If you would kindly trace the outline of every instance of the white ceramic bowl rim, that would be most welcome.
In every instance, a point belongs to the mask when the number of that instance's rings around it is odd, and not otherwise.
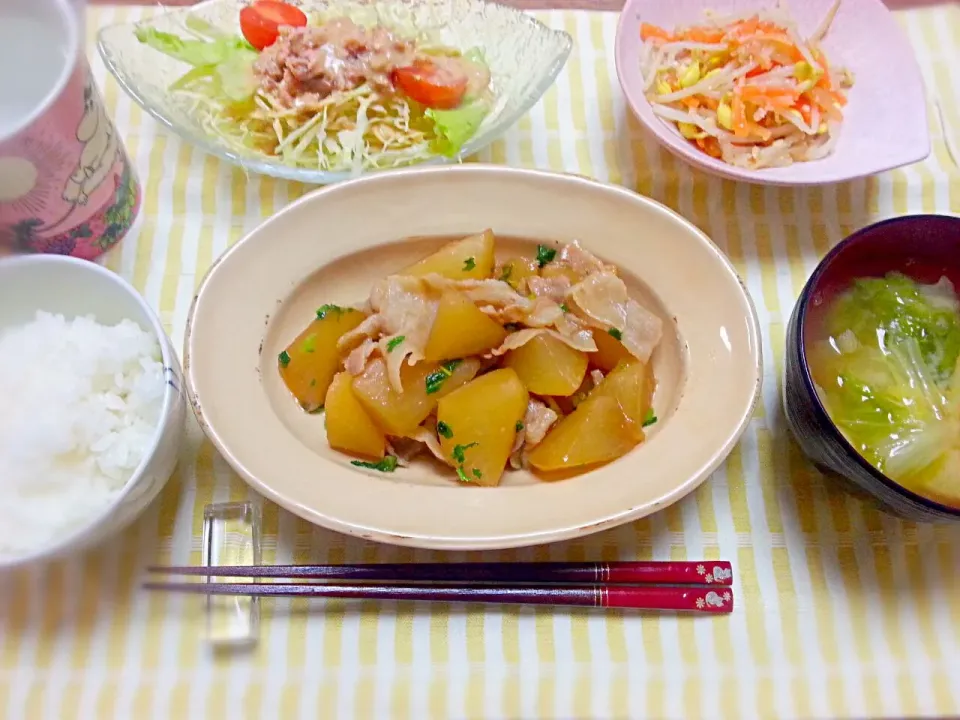
[[[27,554],[8,557],[0,556],[0,573],[60,555],[71,545],[75,544],[101,524],[103,520],[115,512],[132,488],[136,485],[146,466],[156,452],[165,426],[172,412],[175,395],[182,391],[165,381],[163,402],[159,420],[148,450],[113,501],[88,521],[52,544]],[[112,282],[134,298],[150,321],[150,329],[160,346],[164,368],[170,368],[177,359],[172,355],[174,351],[156,314],[139,292],[123,278],[105,267],[93,262],[68,256],[36,254],[4,258],[1,262],[15,266],[70,264],[83,267],[98,275],[106,282]]]

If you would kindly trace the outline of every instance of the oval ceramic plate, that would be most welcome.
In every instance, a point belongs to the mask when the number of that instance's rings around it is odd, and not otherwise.
[[[850,69],[856,81],[850,90],[838,141],[833,153],[818,161],[795,163],[787,167],[756,170],[735,167],[706,155],[679,134],[675,126],[657,117],[644,93],[640,65],[640,23],[645,22],[668,28],[697,24],[708,9],[722,16],[748,15],[774,4],[768,0],[627,0],[619,20],[615,53],[618,76],[628,102],[637,117],[665,148],[701,169],[733,180],[778,185],[802,185],[835,183],[874,174],[923,160],[930,151],[923,80],[910,43],[891,13],[880,0],[842,0],[822,45],[830,63]],[[787,8],[804,37],[813,33],[833,6],[834,0],[789,0]]]
[[[482,549],[521,546],[579,536],[644,516],[671,504],[698,486],[730,452],[749,420],[760,390],[761,364],[758,324],[752,302],[728,261],[702,232],[667,208],[624,189],[568,175],[481,165],[446,168],[420,168],[367,177],[310,193],[268,220],[225,254],[205,277],[189,317],[185,354],[188,393],[204,431],[228,461],[255,489],[307,520],[332,529],[388,543],[443,549]],[[659,419],[645,443],[615,462],[565,480],[545,482],[526,472],[508,472],[500,488],[463,487],[424,462],[387,475],[358,469],[326,445],[323,415],[305,414],[286,391],[277,372],[277,355],[325,303],[346,304],[364,302],[374,281],[430,253],[445,236],[470,234],[490,226],[500,237],[498,255],[524,250],[535,255],[537,241],[579,242],[620,269],[632,295],[663,317],[666,333],[652,360],[658,383],[654,404]]]

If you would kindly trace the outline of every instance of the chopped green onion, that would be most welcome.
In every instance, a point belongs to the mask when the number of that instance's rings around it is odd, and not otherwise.
[[[469,478],[466,474],[461,464],[461,466],[456,467],[456,471],[458,478],[461,482],[470,482]]]
[[[438,434],[448,439],[453,438],[453,432],[449,425],[439,420],[436,427]]]
[[[501,275],[499,279],[504,282],[508,282],[512,274],[513,269],[513,265],[511,264],[506,266],[502,270]]]
[[[476,266],[475,257],[468,257],[465,261],[463,265],[463,271],[472,271]]]
[[[462,360],[457,359],[443,363],[439,369],[429,374],[425,379],[426,390],[427,394],[433,394],[439,391],[446,379],[450,377],[455,369],[461,364]]]
[[[387,353],[391,352],[405,340],[405,336],[397,336],[388,341],[387,346]]]
[[[515,426],[516,432],[520,432],[520,431],[524,430],[525,426],[523,422],[522,421],[518,421]]]
[[[537,250],[537,261],[540,268],[542,268],[547,264],[553,261],[557,253],[557,250],[546,246],[538,245]]]
[[[622,332],[618,329],[614,328],[610,328],[608,331],[609,334],[617,340],[622,340]]]
[[[654,412],[653,408],[649,408],[646,414],[642,423],[642,427],[647,427],[656,423],[658,419]]]
[[[371,469],[387,473],[394,472],[398,464],[397,457],[389,455],[377,463],[355,460],[350,463],[355,466]]]
[[[560,305],[560,309],[565,313],[569,313],[569,308],[565,302]]]
[[[347,309],[331,304],[325,304],[319,308],[316,312],[317,319],[324,319],[328,316],[326,315],[334,313],[339,314],[345,313]]]
[[[286,351],[282,351],[278,356],[281,367],[285,368],[289,365],[290,361],[290,356]]]
[[[476,479],[482,479],[482,472],[479,470],[475,468],[472,469],[472,473]]]
[[[473,442],[465,445],[456,445],[452,452],[453,459],[458,463],[462,465],[465,461],[465,451],[470,448],[477,446],[478,442]]]
[[[302,347],[303,351],[307,353],[313,353],[316,348],[316,341],[317,339],[315,334],[310,334],[304,341]]]

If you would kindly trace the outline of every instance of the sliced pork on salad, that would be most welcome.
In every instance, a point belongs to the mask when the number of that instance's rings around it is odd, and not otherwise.
[[[204,129],[240,154],[258,154],[294,167],[351,172],[411,164],[436,155],[455,156],[475,133],[493,105],[490,72],[479,49],[462,50],[433,42],[417,30],[358,24],[348,16],[309,17],[297,6],[274,0],[258,0],[238,13],[240,36],[190,15],[182,36],[143,26],[136,31],[139,41],[192,67],[170,86],[171,92],[188,101]]]

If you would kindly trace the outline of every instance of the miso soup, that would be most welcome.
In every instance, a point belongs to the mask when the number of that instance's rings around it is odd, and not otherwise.
[[[808,363],[821,400],[835,425],[868,462],[907,489],[945,505],[960,507],[960,375],[957,371],[960,352],[960,300],[952,283],[945,277],[935,284],[923,284],[899,273],[889,273],[885,277],[857,279],[850,288],[831,299],[807,342]]]

